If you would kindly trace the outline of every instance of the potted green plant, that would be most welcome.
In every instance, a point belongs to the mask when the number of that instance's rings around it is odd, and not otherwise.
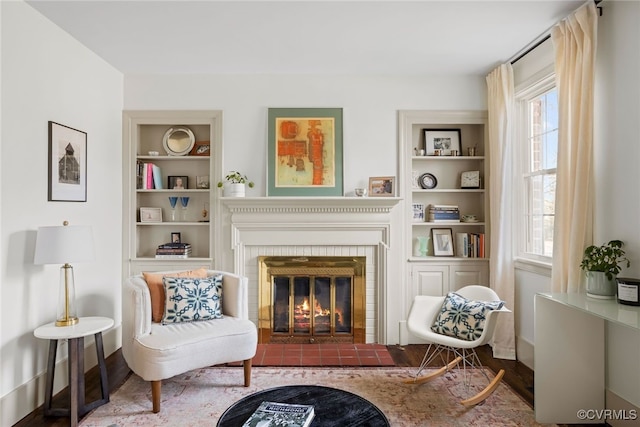
[[[593,245],[587,247],[584,252],[582,261],[580,265],[581,269],[585,271],[586,279],[586,290],[588,296],[599,298],[611,298],[615,297],[617,288],[616,281],[617,274],[621,271],[623,265],[630,266],[630,261],[626,256],[625,252],[622,248],[624,243],[619,240],[611,240],[607,244],[599,246]]]
[[[224,181],[218,182],[217,186],[220,188],[224,188],[224,196],[229,197],[245,197],[245,186],[250,186],[248,187],[253,188],[254,184],[252,181],[249,181],[248,176],[244,175],[237,171],[230,171],[225,177]]]

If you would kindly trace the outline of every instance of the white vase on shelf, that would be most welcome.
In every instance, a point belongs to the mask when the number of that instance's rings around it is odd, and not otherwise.
[[[224,183],[224,197],[245,197],[245,183]]]

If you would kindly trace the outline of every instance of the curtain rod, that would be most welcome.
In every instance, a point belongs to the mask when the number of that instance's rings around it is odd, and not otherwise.
[[[550,31],[552,27],[544,31],[545,36],[534,43],[524,51],[518,55],[512,60],[510,62],[511,65],[515,64],[518,61],[534,50],[547,40],[551,38]],[[594,0],[594,2],[597,7],[598,12],[599,16],[602,16],[602,7],[597,5],[604,0]]]

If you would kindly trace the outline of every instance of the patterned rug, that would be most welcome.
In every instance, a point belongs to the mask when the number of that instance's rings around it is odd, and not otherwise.
[[[462,383],[462,373],[450,373],[423,384],[406,384],[402,381],[413,377],[416,368],[383,367],[363,368],[309,368],[253,367],[251,385],[248,389],[242,386],[243,374],[241,367],[212,367],[192,371],[163,381],[161,411],[158,415],[151,412],[151,385],[133,374],[111,397],[109,403],[96,409],[79,424],[83,427],[176,426],[213,426],[224,411],[236,401],[247,395],[263,389],[284,385],[322,385],[342,389],[357,394],[373,403],[384,412],[393,427],[436,426],[537,426],[532,409],[502,381],[491,396],[481,404],[470,407],[462,406],[459,401],[481,390],[487,384],[480,372],[472,372],[471,389],[468,393]]]

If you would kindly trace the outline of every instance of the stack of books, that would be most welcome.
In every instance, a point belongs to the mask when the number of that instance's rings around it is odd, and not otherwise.
[[[456,234],[456,256],[467,258],[485,258],[485,237],[484,233],[464,233],[460,232]]]
[[[184,259],[188,258],[191,254],[192,249],[191,244],[187,243],[166,243],[158,246],[155,257],[157,259]]]
[[[313,405],[290,404],[264,401],[260,405],[247,421],[243,425],[243,427],[268,426],[308,427],[315,416]]]
[[[430,222],[444,222],[442,223],[460,222],[460,212],[458,206],[454,205],[437,205],[431,204],[428,206],[428,210],[427,221]]]
[[[162,176],[160,168],[154,163],[138,161],[136,167],[136,189],[162,189]]]

